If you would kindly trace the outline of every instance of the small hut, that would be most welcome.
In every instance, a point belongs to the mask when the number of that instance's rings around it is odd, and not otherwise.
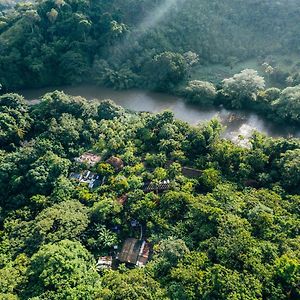
[[[198,178],[202,176],[202,171],[198,169],[187,167],[182,167],[182,173],[185,177],[190,178]]]
[[[143,240],[139,240],[134,238],[129,238],[127,239],[126,239],[121,250],[117,256],[116,259],[123,263],[124,263],[141,267],[146,265],[149,259],[150,249],[150,244]]]
[[[146,193],[154,192],[161,193],[170,189],[170,180],[165,180],[157,183],[153,182],[147,182],[144,184],[143,191]]]
[[[85,152],[79,157],[75,158],[75,161],[79,163],[83,163],[89,165],[89,166],[93,166],[99,162],[101,161],[101,157],[93,153],[89,152]]]
[[[97,270],[110,269],[112,268],[113,259],[112,256],[102,256],[101,258],[100,256],[96,265]]]
[[[92,189],[100,186],[101,184],[101,180],[100,175],[99,175],[88,170],[86,170],[80,173],[70,173],[69,178],[74,180],[78,182],[80,184],[87,184],[90,189]],[[103,182],[103,179],[102,180]]]

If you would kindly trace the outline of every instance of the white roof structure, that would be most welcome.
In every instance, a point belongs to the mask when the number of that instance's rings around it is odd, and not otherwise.
[[[93,166],[102,160],[100,156],[90,152],[85,152],[79,157],[75,158],[75,160],[76,162],[88,164],[89,166]]]

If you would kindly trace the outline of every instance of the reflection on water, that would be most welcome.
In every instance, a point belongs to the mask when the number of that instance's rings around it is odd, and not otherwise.
[[[194,125],[200,122],[207,121],[215,117],[219,117],[223,125],[226,125],[225,137],[236,141],[239,135],[250,137],[253,130],[257,130],[267,135],[275,137],[284,136],[284,137],[293,136],[300,137],[300,129],[293,130],[287,126],[277,126],[271,122],[266,120],[254,113],[242,111],[234,111],[227,110],[221,107],[216,107],[208,109],[203,109],[196,106],[186,104],[181,98],[164,94],[149,92],[141,90],[117,91],[112,89],[89,85],[84,86],[36,89],[19,91],[17,92],[21,94],[28,100],[36,100],[46,93],[56,89],[61,90],[68,94],[75,96],[81,96],[89,100],[96,100],[111,99],[125,108],[136,111],[147,111],[156,113],[165,110],[172,110],[176,118],[180,119]]]

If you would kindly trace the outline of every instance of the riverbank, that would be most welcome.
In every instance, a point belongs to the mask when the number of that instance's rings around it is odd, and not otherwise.
[[[192,125],[196,125],[198,123],[207,121],[215,117],[219,118],[221,122],[226,128],[224,136],[231,139],[240,135],[249,136],[254,129],[272,137],[300,137],[300,129],[292,128],[288,126],[282,127],[267,120],[255,113],[241,110],[231,110],[220,107],[213,107],[205,109],[201,108],[197,105],[187,104],[182,97],[175,96],[136,89],[119,91],[113,89],[85,84],[87,85],[54,87],[35,89],[21,90],[16,92],[22,95],[29,101],[35,101],[45,94],[56,89],[64,92],[73,96],[80,96],[90,100],[100,101],[106,99],[112,99],[117,104],[127,109],[135,111],[147,111],[155,113],[165,110],[171,110],[178,119],[185,121]]]

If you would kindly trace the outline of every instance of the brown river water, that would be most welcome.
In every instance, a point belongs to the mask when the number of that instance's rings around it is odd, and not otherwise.
[[[185,121],[193,125],[207,121],[214,117],[218,117],[226,128],[223,136],[237,142],[238,136],[242,135],[246,138],[250,136],[254,129],[269,136],[276,137],[300,137],[300,128],[295,129],[288,126],[277,125],[252,112],[246,111],[232,111],[219,107],[215,107],[207,109],[200,108],[196,106],[187,104],[180,97],[134,89],[133,90],[119,91],[107,88],[91,85],[84,85],[80,86],[72,86],[22,90],[17,92],[24,96],[27,100],[33,104],[43,95],[56,89],[74,96],[81,96],[89,100],[100,101],[106,99],[110,99],[119,105],[125,108],[136,111],[147,111],[155,113],[165,110],[171,110],[178,119]]]

